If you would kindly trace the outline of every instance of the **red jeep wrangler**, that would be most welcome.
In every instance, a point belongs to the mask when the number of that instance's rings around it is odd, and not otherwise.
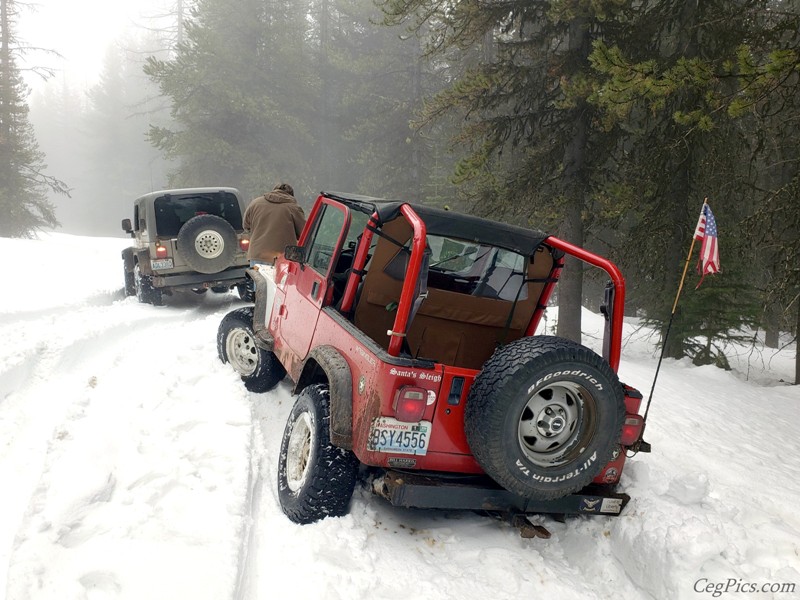
[[[271,390],[288,372],[298,396],[286,425],[279,461],[279,497],[283,511],[293,522],[304,523],[347,513],[360,465],[375,468],[372,489],[398,506],[480,510],[505,514],[521,525],[527,514],[620,514],[630,497],[614,492],[628,452],[650,449],[642,440],[641,393],[618,381],[625,281],[612,262],[544,233],[425,206],[323,191],[316,202],[297,246],[288,246],[271,279],[266,270],[248,272],[255,282],[256,306],[234,310],[221,320],[217,342],[220,359],[233,365],[251,392]],[[603,307],[606,323],[603,358],[575,341],[535,334],[564,265],[565,253],[604,270],[610,278]]]

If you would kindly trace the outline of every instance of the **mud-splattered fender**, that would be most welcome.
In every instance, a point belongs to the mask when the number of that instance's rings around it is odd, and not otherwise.
[[[330,433],[331,441],[334,445],[352,451],[352,423],[353,419],[352,404],[352,377],[350,367],[342,355],[333,346],[320,346],[313,349],[305,360],[293,392],[298,393],[307,386],[316,383],[327,382],[330,390]]]

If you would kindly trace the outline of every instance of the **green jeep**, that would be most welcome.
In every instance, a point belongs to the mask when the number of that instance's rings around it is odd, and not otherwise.
[[[249,300],[253,297],[246,284],[245,270],[248,266],[247,251],[250,240],[243,232],[243,219],[246,203],[236,189],[227,187],[214,188],[191,188],[156,191],[144,195],[135,200],[133,219],[122,219],[122,229],[134,239],[134,245],[122,251],[126,296],[137,296],[140,302],[161,305],[163,294],[171,295],[172,290],[181,288],[203,293],[210,289],[214,292],[225,293],[235,287],[242,299]]]

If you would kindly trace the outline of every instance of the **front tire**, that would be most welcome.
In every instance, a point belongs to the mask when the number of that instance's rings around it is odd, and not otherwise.
[[[134,272],[125,267],[124,270],[124,291],[126,297],[133,296],[137,294],[137,290],[135,276]]]
[[[246,282],[237,284],[236,287],[237,292],[241,300],[252,303],[255,302],[254,282],[248,278]]]
[[[330,516],[342,516],[347,514],[357,478],[358,460],[352,452],[332,445],[330,439],[330,410],[329,387],[324,384],[316,384],[303,389],[290,413],[282,440],[278,468],[278,495],[282,510],[291,521],[300,524],[309,524]]]
[[[224,363],[229,363],[240,375],[242,380],[249,391],[259,393],[271,390],[284,378],[286,371],[274,353],[258,346],[255,342],[255,337],[252,327],[254,310],[252,306],[235,310],[227,314],[220,323],[217,336],[217,347],[220,360]]]
[[[494,354],[476,377],[465,408],[465,433],[476,460],[491,477],[508,490],[527,498],[537,500],[556,499],[577,491],[589,484],[608,462],[617,448],[625,415],[624,392],[617,376],[605,360],[587,348],[569,340],[548,336],[525,337],[507,345]]]

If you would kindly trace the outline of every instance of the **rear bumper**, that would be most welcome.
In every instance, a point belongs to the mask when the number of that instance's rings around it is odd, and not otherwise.
[[[530,500],[503,489],[486,477],[452,477],[389,470],[373,484],[373,491],[386,498],[395,506],[417,508],[428,508],[458,510],[477,510],[518,514],[591,515],[618,516],[630,500],[628,494],[614,493],[608,486],[590,486],[578,493],[553,500]]]
[[[210,274],[194,273],[183,273],[171,275],[154,275],[152,278],[152,285],[157,288],[173,288],[184,287],[193,288],[202,287],[207,288],[226,285],[228,286],[245,282],[245,273],[248,267],[242,266],[217,273]]]

